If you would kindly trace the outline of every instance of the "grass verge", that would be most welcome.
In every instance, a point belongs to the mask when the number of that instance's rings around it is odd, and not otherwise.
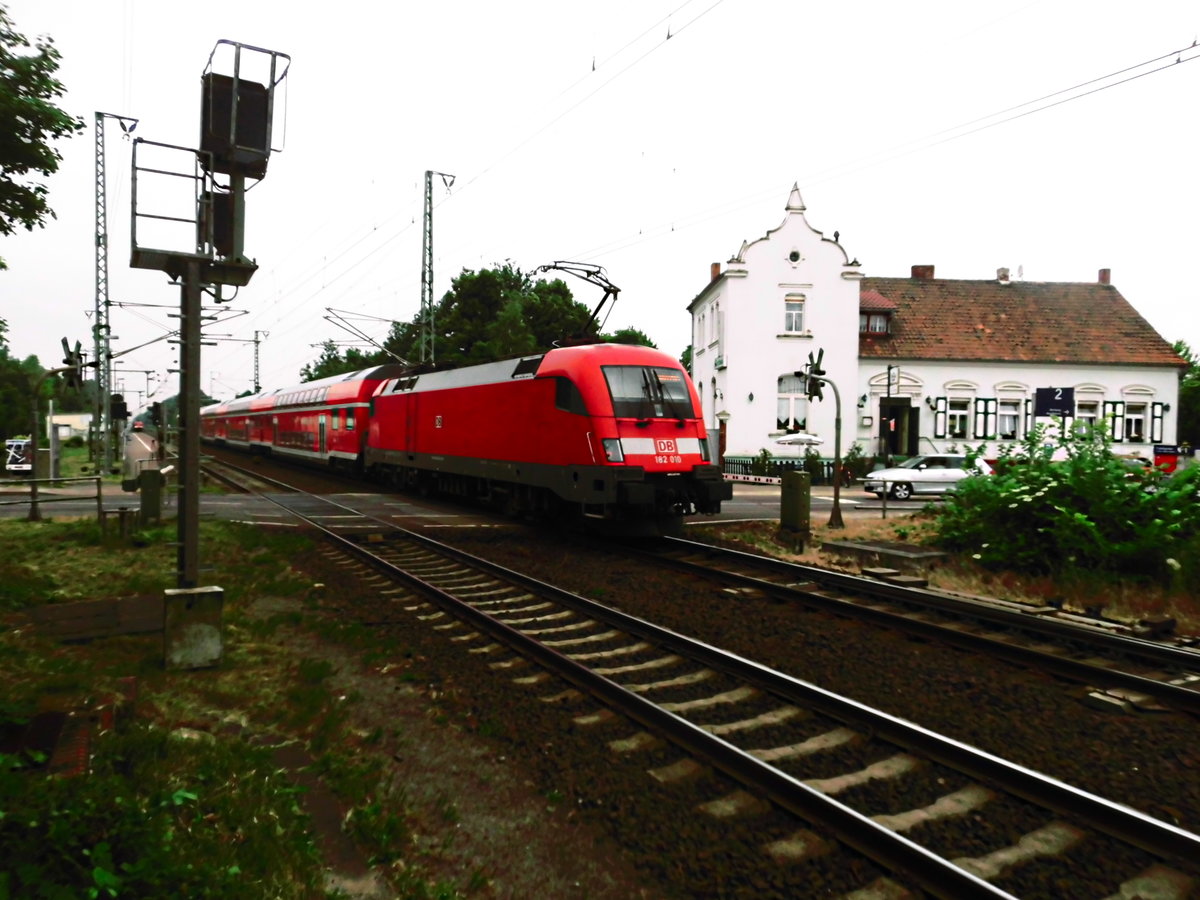
[[[207,580],[224,588],[225,657],[218,668],[185,672],[164,672],[161,634],[122,636],[62,645],[34,632],[22,614],[34,605],[155,594],[174,585],[174,529],[142,532],[129,541],[103,537],[90,521],[5,521],[0,524],[0,680],[7,687],[0,701],[0,898],[171,896],[238,898],[307,898],[327,895],[316,824],[307,816],[298,787],[254,738],[301,741],[349,810],[345,825],[365,855],[391,873],[404,872],[397,897],[460,897],[454,887],[422,880],[403,801],[371,739],[348,726],[348,707],[357,701],[331,688],[332,664],[299,650],[290,633],[328,631],[306,600],[314,585],[287,561],[312,553],[305,538],[230,523],[204,522],[201,536]],[[135,714],[118,719],[119,727],[96,738],[87,774],[68,778],[49,774],[46,757],[19,740],[25,724],[41,713],[87,711],[117,692],[127,676],[137,677]]]

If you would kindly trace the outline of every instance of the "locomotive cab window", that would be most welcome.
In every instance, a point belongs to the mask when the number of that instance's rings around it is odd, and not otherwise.
[[[662,418],[677,419],[694,418],[695,414],[687,384],[682,370],[660,367],[636,366],[607,366],[602,368],[612,400],[615,416],[641,419]]]
[[[576,384],[566,377],[555,376],[556,387],[555,406],[561,410],[580,415],[588,415],[584,403],[583,398]]]

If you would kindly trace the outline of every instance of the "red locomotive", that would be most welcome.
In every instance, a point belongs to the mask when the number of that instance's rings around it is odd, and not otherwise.
[[[202,411],[203,436],[208,440],[359,469],[369,476],[405,488],[445,492],[490,501],[514,513],[569,514],[620,524],[647,523],[670,529],[683,515],[716,512],[732,492],[714,463],[694,386],[676,359],[651,348],[617,344],[596,344],[555,349],[544,354],[444,371],[419,373],[396,366],[383,366],[209,407]]]

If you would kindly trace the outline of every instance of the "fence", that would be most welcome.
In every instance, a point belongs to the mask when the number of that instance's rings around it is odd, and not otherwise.
[[[808,471],[812,476],[812,485],[833,484],[834,464],[832,459],[822,459],[811,462],[805,459],[764,459],[749,457],[725,457],[722,468],[723,474],[746,477],[753,476],[781,478],[786,471]]]

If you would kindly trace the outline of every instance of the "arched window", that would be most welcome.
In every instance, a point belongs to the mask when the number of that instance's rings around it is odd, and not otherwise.
[[[808,401],[801,378],[791,373],[779,376],[777,383],[777,429],[791,434],[807,429]]]

